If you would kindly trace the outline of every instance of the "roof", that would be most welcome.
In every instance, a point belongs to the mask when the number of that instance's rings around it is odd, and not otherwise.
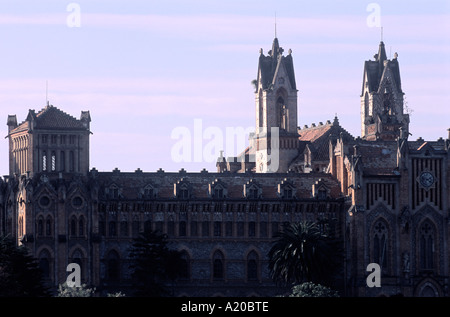
[[[303,161],[304,157],[303,155],[306,147],[308,147],[312,154],[312,161],[324,161],[329,160],[329,144],[330,136],[333,135],[339,137],[342,132],[344,139],[353,139],[353,136],[340,126],[336,116],[332,124],[329,120],[326,124],[319,123],[318,127],[314,124],[310,127],[306,127],[302,129],[298,130],[300,143],[302,145],[299,149],[299,155],[295,158],[291,164],[296,162]]]
[[[293,63],[292,55],[283,56],[282,54],[284,51],[279,45],[277,37],[275,38],[272,45],[272,49],[266,57],[261,50],[261,54],[259,58],[258,73],[258,78],[257,80],[261,82],[263,89],[269,89],[273,83],[273,81],[276,76],[277,69],[279,69],[280,65],[283,64],[288,75],[290,83],[292,89],[296,89],[296,84]]]
[[[34,110],[29,110],[26,120],[13,129],[11,132],[12,133],[23,131],[31,128],[31,122],[33,122],[33,129],[47,129],[70,130],[85,130],[89,127],[86,123],[90,122],[90,116],[88,111],[83,111],[81,117],[82,119],[79,120],[72,116],[51,105],[48,105],[36,114]]]
[[[398,61],[396,57],[392,60],[388,60],[386,56],[385,47],[383,42],[381,40],[379,47],[378,53],[374,55],[375,60],[365,61],[364,68],[364,78],[367,77],[369,92],[378,91],[384,72],[388,68],[392,71],[393,77],[397,88],[399,92],[402,92],[401,85],[401,81]],[[361,97],[364,92],[365,81],[363,80],[362,90]]]

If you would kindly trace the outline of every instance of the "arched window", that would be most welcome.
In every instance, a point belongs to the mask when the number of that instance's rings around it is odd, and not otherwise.
[[[116,251],[111,251],[108,253],[107,260],[107,276],[109,280],[114,281],[119,280],[120,276],[120,267],[119,256]]]
[[[42,171],[47,171],[47,155],[46,151],[43,151],[42,158]]]
[[[75,152],[71,151],[69,153],[69,171],[72,172],[75,170],[75,160],[74,153]]]
[[[221,251],[216,251],[213,256],[213,278],[216,279],[223,279],[224,277],[224,257]]]
[[[277,107],[279,115],[278,124],[279,122],[279,128],[283,130],[287,130],[288,123],[287,120],[287,107],[286,107],[284,99],[280,96],[277,100]]]
[[[39,267],[42,271],[43,274],[43,278],[46,279],[50,278],[50,255],[48,251],[46,250],[44,250],[40,253],[39,258]]]
[[[49,215],[46,220],[45,228],[45,232],[46,236],[52,236],[52,219]]]
[[[430,270],[434,268],[434,254],[435,248],[434,244],[435,238],[435,232],[434,227],[429,221],[425,221],[420,228],[419,248],[420,256],[420,268],[424,270]]]
[[[82,215],[79,219],[78,224],[78,235],[80,236],[84,236],[84,235],[85,229],[84,231],[85,225],[84,218]]]
[[[53,151],[51,153],[51,171],[56,171],[56,153],[57,152]]]
[[[386,269],[387,263],[387,258],[388,232],[387,227],[384,221],[380,220],[379,219],[373,228],[372,236],[373,242],[373,262],[378,264],[383,268],[381,269]]]
[[[110,237],[114,237],[117,236],[117,230],[116,226],[117,226],[115,221],[110,221],[109,224],[109,235]]]
[[[150,220],[146,220],[144,223],[144,232],[150,232],[152,229],[151,223],[152,224]]]
[[[70,222],[70,235],[72,236],[76,236],[77,234],[77,220],[75,216],[72,216]]]
[[[62,151],[60,153],[60,169],[61,171],[65,171],[65,153],[66,152]]]
[[[179,236],[183,236],[182,237],[186,236],[187,232],[187,225],[186,221],[183,220],[179,222]]]
[[[125,237],[129,235],[128,224],[129,223],[125,220],[122,220],[120,223],[120,235]]]
[[[78,249],[76,249],[72,254],[72,256],[69,263],[75,263],[79,265],[80,267],[81,277],[83,278],[83,260],[82,252]]]
[[[174,236],[175,232],[175,222],[172,216],[170,216],[167,223],[167,234],[170,236]]]
[[[44,221],[42,215],[40,218],[39,216],[37,227],[37,235],[39,236],[43,236],[44,234]]]
[[[258,257],[255,251],[253,251],[249,253],[247,257],[247,277],[248,281],[253,281],[258,280]]]
[[[364,98],[364,105],[365,115],[366,117],[372,115],[370,112],[369,107],[369,99],[368,94],[366,91]]]
[[[179,277],[182,279],[190,279],[190,259],[189,255],[186,251],[182,251],[181,255],[181,259]]]

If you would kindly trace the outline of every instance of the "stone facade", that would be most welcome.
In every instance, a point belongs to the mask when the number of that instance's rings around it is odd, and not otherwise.
[[[100,291],[123,290],[126,294],[130,281],[128,250],[134,238],[145,229],[158,230],[168,235],[171,246],[183,253],[183,272],[173,288],[174,296],[273,296],[284,292],[269,279],[267,256],[275,233],[288,223],[303,220],[329,220],[336,235],[343,239],[345,257],[342,296],[375,296],[401,293],[408,296],[448,296],[449,262],[449,235],[450,137],[435,141],[409,140],[409,116],[404,113],[397,54],[392,61],[387,60],[382,42],[374,61],[365,61],[361,104],[362,137],[354,137],[339,125],[339,119],[297,128],[297,92],[291,50],[286,57],[276,38],[267,56],[260,52],[257,80],[255,84],[256,128],[249,141],[249,147],[236,158],[218,157],[215,172],[166,172],[161,169],[155,172],[98,171],[89,167],[90,113],[82,110],[79,120],[50,105],[37,112],[30,110],[26,120],[19,124],[15,115],[7,117],[10,173],[0,181],[0,232],[15,237],[18,244],[24,244],[39,261],[49,285],[55,288],[66,280],[68,263],[79,263],[82,270],[82,282],[94,286]],[[381,288],[369,288],[366,283],[368,263],[378,263],[381,267]]]

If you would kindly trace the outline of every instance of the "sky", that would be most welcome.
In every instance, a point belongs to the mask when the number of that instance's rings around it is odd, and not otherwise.
[[[145,172],[153,172],[161,168],[166,171],[177,171],[183,168],[189,172],[216,171],[215,158],[220,150],[225,150],[225,156],[237,155],[246,145],[246,137],[227,132],[255,129],[255,97],[251,81],[256,78],[260,48],[266,54],[271,48],[275,33],[285,51],[292,50],[298,93],[298,123],[300,127],[338,118],[341,125],[355,137],[361,135],[360,102],[364,61],[372,59],[383,39],[389,59],[397,52],[406,104],[411,115],[410,131],[413,139],[436,140],[440,137],[447,138],[450,125],[450,1],[332,1],[264,0],[190,1],[84,0],[74,1],[52,0],[0,0],[0,124],[0,132],[7,137],[7,115],[16,114],[19,122],[25,120],[29,109],[41,110],[48,103],[79,119],[81,111],[89,110],[91,116],[90,167],[102,171],[110,171],[116,168],[124,172],[133,172],[139,168]],[[4,137],[0,143],[0,175],[8,175],[8,139]]]

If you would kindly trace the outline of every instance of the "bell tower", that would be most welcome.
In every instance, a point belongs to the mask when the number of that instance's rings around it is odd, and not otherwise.
[[[297,92],[292,55],[292,51],[289,49],[287,57],[283,55],[284,51],[280,46],[276,36],[273,41],[272,48],[265,56],[261,48],[260,51],[257,78],[255,82],[256,130],[250,141],[250,143],[255,150],[256,172],[260,173],[269,172],[286,172],[289,164],[297,154],[298,135],[297,130]]]
[[[396,140],[400,135],[401,127],[407,134],[409,130],[409,115],[404,113],[404,94],[401,87],[401,82],[397,52],[392,60],[387,59],[384,42],[380,41],[378,53],[374,55],[374,61],[370,60],[365,62],[364,73],[361,97],[361,134],[364,139],[369,140]]]

